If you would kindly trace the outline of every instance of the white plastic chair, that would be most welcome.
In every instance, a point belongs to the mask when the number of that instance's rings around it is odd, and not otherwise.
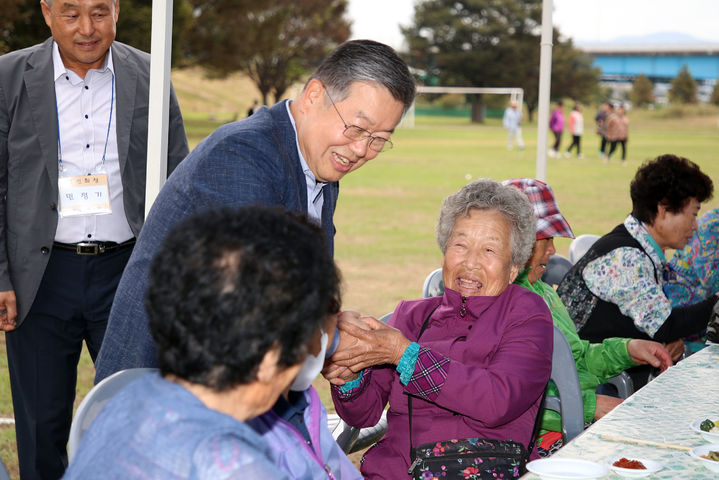
[[[422,298],[442,296],[444,292],[444,286],[442,278],[442,269],[438,268],[430,273],[426,278],[423,285],[422,292]]]
[[[0,459],[0,480],[10,480],[10,478],[8,473],[2,461],[2,459]]]
[[[569,248],[569,260],[574,266],[589,249],[600,237],[599,235],[591,234],[582,234],[573,239]]]
[[[123,388],[128,384],[138,378],[151,372],[159,371],[154,368],[135,368],[119,371],[107,377],[97,384],[83,399],[76,412],[71,425],[68,446],[68,458],[71,462],[76,453],[83,436],[99,413],[108,401]]]
[[[546,283],[552,286],[559,284],[572,266],[572,264],[569,259],[559,254],[555,254],[550,257],[545,271],[541,278]]]

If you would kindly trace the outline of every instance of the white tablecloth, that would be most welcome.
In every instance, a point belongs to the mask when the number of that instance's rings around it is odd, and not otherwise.
[[[718,480],[719,474],[707,470],[698,459],[690,457],[688,451],[604,440],[597,436],[600,434],[695,447],[706,443],[701,436],[690,429],[689,425],[693,420],[712,414],[719,414],[719,345],[712,345],[683,360],[652,381],[557,452],[553,457],[562,458],[576,458],[604,463],[615,457],[641,457],[662,463],[665,469],[651,475],[649,479],[684,480]],[[538,479],[537,475],[529,473],[521,479]],[[621,478],[613,471],[605,479]]]

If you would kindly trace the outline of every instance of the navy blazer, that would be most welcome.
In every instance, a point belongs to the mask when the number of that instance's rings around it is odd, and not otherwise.
[[[15,290],[18,307],[17,325],[22,323],[32,304],[48,263],[57,227],[58,175],[57,145],[58,141],[52,53],[54,40],[50,38],[41,44],[0,56],[0,291]],[[133,234],[138,235],[144,221],[150,62],[149,54],[115,41],[111,46],[116,82],[116,131],[125,213]],[[188,147],[183,123],[175,93],[171,89],[169,118],[168,173],[187,155]]]
[[[297,149],[296,136],[284,101],[270,108],[263,108],[249,118],[220,127],[195,148],[177,168],[162,188],[149,214],[116,292],[103,344],[96,362],[96,382],[117,371],[128,368],[157,366],[156,349],[150,333],[144,303],[151,261],[167,234],[178,222],[191,215],[212,209],[253,205],[280,206],[292,211],[307,213],[307,186]],[[339,188],[337,181],[323,187],[322,227],[330,253],[333,253],[333,241],[335,230],[333,219]]]

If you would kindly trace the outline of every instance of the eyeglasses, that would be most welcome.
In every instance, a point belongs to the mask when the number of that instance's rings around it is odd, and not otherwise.
[[[390,139],[377,136],[373,136],[370,132],[356,125],[348,125],[345,121],[337,108],[326,87],[324,87],[325,92],[330,101],[345,127],[344,136],[353,141],[357,141],[369,139],[368,148],[378,153],[389,150],[393,148],[393,144]]]

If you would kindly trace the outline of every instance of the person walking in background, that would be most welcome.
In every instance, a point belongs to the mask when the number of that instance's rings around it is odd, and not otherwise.
[[[581,111],[579,104],[576,103],[569,117],[569,130],[572,136],[572,143],[567,150],[564,157],[570,158],[572,148],[576,146],[576,153],[578,158],[583,158],[581,151],[581,137],[583,133],[584,125],[583,117]]]
[[[599,155],[600,159],[604,159],[606,154],[607,139],[606,138],[606,123],[607,117],[613,112],[613,105],[609,102],[606,101],[602,103],[599,111],[595,117],[596,128],[596,132],[600,137],[600,146]]]
[[[607,125],[606,131],[607,141],[611,142],[609,151],[604,159],[604,163],[608,164],[610,159],[616,148],[617,144],[621,144],[622,156],[621,162],[624,167],[626,164],[626,146],[628,135],[628,119],[626,116],[624,106],[619,106],[616,112],[610,114],[606,121]]]
[[[114,293],[144,221],[150,63],[150,55],[114,40],[120,4],[115,0],[44,0],[39,4],[52,36],[41,44],[0,56],[0,254],[0,331],[4,329],[14,410],[20,473],[22,479],[59,479],[68,462],[66,450],[75,397],[78,364],[84,340],[93,360],[100,350]],[[186,134],[175,94],[170,90],[168,173],[189,153]],[[90,191],[84,184],[96,186]]]
[[[563,102],[559,101],[550,118],[550,128],[554,135],[555,141],[553,146],[549,152],[549,156],[553,158],[558,156],[560,147],[561,139],[564,128]]]
[[[512,150],[514,141],[516,140],[517,146],[520,150],[524,150],[524,143],[522,138],[521,121],[523,116],[521,110],[519,109],[516,101],[512,100],[509,107],[506,108],[503,117],[503,127],[508,131],[507,142],[507,149]]]

